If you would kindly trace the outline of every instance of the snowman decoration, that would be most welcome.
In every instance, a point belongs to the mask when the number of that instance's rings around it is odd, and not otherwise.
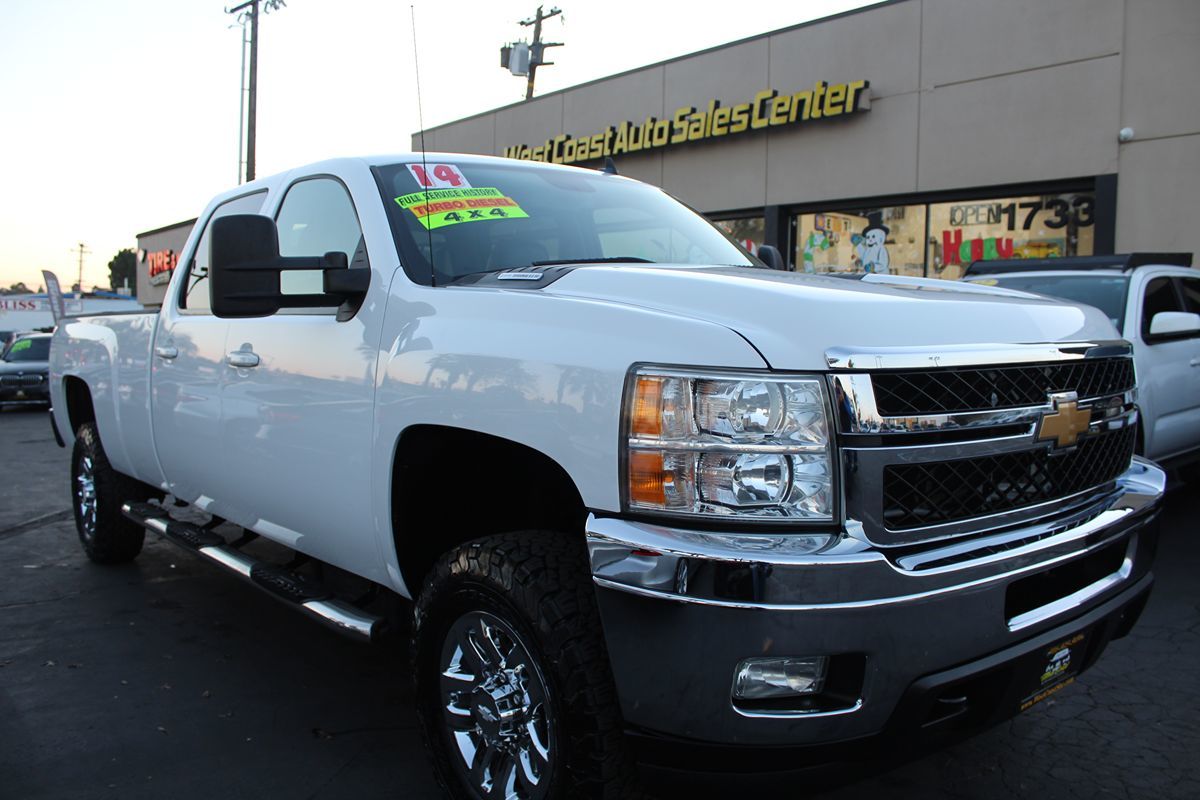
[[[888,252],[885,245],[886,238],[891,230],[881,222],[878,216],[872,215],[861,235],[855,234],[852,238],[860,268],[869,273],[890,274],[890,261]]]

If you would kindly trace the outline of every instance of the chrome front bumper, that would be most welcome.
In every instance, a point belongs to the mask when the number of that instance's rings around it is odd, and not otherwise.
[[[1155,543],[1154,521],[1166,481],[1162,470],[1137,458],[1109,491],[1066,513],[950,543],[938,542],[924,547],[878,548],[851,526],[832,545],[813,555],[797,549],[789,536],[703,532],[611,518],[588,518],[587,543],[609,651],[626,722],[635,728],[704,742],[759,745],[816,744],[872,735],[884,730],[908,688],[925,676],[995,654],[1056,629],[1126,595],[1142,597],[1149,588]],[[731,688],[735,667],[743,658],[759,656],[852,656],[863,664],[858,695],[837,708],[751,710],[734,704]],[[1014,602],[1013,593],[1053,569],[1084,577],[1047,596],[1043,580],[1032,603]],[[1105,572],[1093,574],[1102,557]]]

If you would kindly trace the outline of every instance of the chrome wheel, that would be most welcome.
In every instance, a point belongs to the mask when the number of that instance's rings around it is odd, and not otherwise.
[[[91,539],[95,535],[97,520],[97,501],[94,468],[92,456],[84,456],[79,460],[77,474],[75,480],[75,498],[79,516],[80,531],[86,539]]]
[[[555,753],[552,745],[554,728],[546,682],[535,659],[516,631],[501,618],[483,611],[471,611],[458,618],[447,632],[439,661],[442,717],[453,750],[459,757],[453,761],[461,779],[485,798],[530,800],[547,796]]]

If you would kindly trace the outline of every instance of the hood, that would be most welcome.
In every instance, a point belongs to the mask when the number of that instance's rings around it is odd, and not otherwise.
[[[1120,335],[1100,310],[1023,293],[949,281],[877,275],[847,278],[732,267],[713,268],[619,265],[598,265],[575,269],[544,289],[545,293],[591,298],[639,306],[716,323],[738,332],[756,347],[774,370],[826,370],[825,350],[835,347],[917,347],[1117,340]]]

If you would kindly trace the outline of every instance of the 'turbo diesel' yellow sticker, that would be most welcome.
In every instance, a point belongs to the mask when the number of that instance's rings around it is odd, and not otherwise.
[[[433,190],[412,193],[395,198],[395,202],[413,213],[419,223],[430,230],[460,223],[510,218],[525,218],[529,216],[514,200],[495,188],[466,188]]]

